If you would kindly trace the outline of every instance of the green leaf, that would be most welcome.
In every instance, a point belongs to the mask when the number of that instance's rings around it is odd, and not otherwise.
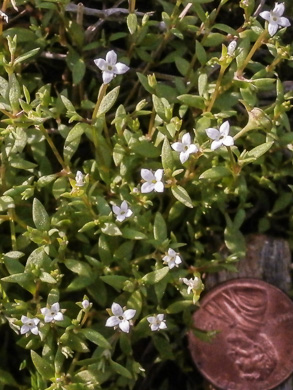
[[[101,231],[105,234],[111,236],[117,236],[122,235],[122,233],[121,231],[115,223],[111,222],[107,222],[101,227]]]
[[[10,208],[15,208],[14,199],[9,196],[4,195],[6,196],[0,196],[0,212],[3,212]]]
[[[259,145],[248,152],[246,156],[248,158],[252,158],[252,157],[256,159],[260,157],[264,154],[270,149],[274,142],[272,140],[271,142],[267,142],[260,145]]]
[[[82,134],[84,133],[89,126],[90,125],[88,125],[84,123],[77,123],[70,131],[65,141],[63,153],[64,158],[66,163],[68,163],[69,162],[73,155],[77,150],[79,146],[81,139]]]
[[[40,49],[41,48],[36,48],[34,49],[33,49],[21,55],[15,59],[14,64],[15,65],[22,62],[31,57],[35,55]]]
[[[165,220],[160,212],[157,212],[155,216],[154,225],[154,236],[155,240],[162,242],[168,238],[167,233],[167,228]]]
[[[165,170],[169,168],[172,172],[174,169],[174,161],[171,146],[170,148],[170,144],[167,138],[168,137],[165,137],[162,148],[162,155],[161,153],[162,159],[162,165]]]
[[[41,230],[42,231],[48,231],[50,228],[50,218],[45,208],[40,201],[36,198],[34,198],[33,202],[32,215],[34,223],[37,229]]]
[[[134,34],[137,28],[137,17],[135,13],[130,13],[127,17],[127,23],[128,29],[130,33],[130,34]]]
[[[152,285],[157,283],[161,280],[167,275],[169,271],[169,267],[167,266],[149,273],[144,276],[143,277],[141,280],[143,283]]]
[[[114,371],[118,374],[123,376],[129,379],[132,379],[132,375],[129,370],[128,370],[124,367],[116,362],[115,362],[112,360],[110,360],[110,365]]]
[[[12,108],[14,113],[18,112],[20,108],[19,104],[19,100],[21,96],[21,91],[19,83],[15,75],[16,74],[13,74],[9,75],[9,94],[8,92],[10,104]]]
[[[132,240],[138,240],[147,239],[147,236],[143,233],[137,230],[130,228],[126,227],[121,229],[122,235],[124,238]]]
[[[204,100],[201,96],[197,96],[188,94],[184,94],[177,97],[179,101],[191,107],[202,109],[205,107]]]
[[[117,86],[112,90],[102,99],[97,115],[101,115],[107,113],[112,107],[115,103],[117,99],[119,94],[120,86]]]
[[[32,294],[34,294],[36,289],[36,286],[34,278],[31,274],[21,272],[23,273],[18,273],[2,278],[1,279],[2,282],[15,283],[19,284],[20,286],[28,291]]]
[[[199,61],[202,66],[206,64],[207,60],[207,56],[206,52],[204,48],[198,40],[196,40],[196,55]]]
[[[181,74],[183,76],[185,76],[187,73],[190,67],[190,62],[186,60],[183,58],[178,57],[175,61],[175,64],[178,70]]]
[[[8,90],[9,84],[7,80],[0,76],[0,95],[5,99],[6,99]]]
[[[157,97],[157,96],[153,94],[152,97],[152,99],[155,111],[157,114],[161,119],[166,120],[165,111],[165,107],[161,99]]]
[[[168,306],[168,307],[166,311],[169,314],[173,314],[178,313],[183,311],[187,308],[192,307],[193,303],[193,301],[191,300],[179,300],[181,301],[177,301]]]
[[[35,351],[31,350],[31,355],[32,361],[34,365],[37,370],[44,378],[49,380],[53,378],[55,373],[53,366],[46,360],[37,354]]]
[[[6,385],[14,386],[15,387],[20,388],[20,386],[15,380],[12,375],[8,372],[3,370],[4,369],[0,369],[0,383]]]
[[[81,329],[80,332],[81,333],[90,341],[95,344],[105,349],[110,349],[112,348],[110,343],[105,339],[105,337],[95,330],[91,328],[84,328],[86,329]]]
[[[175,198],[186,206],[190,208],[193,208],[192,200],[186,190],[182,187],[178,185],[171,187],[171,189],[172,193]]]
[[[129,279],[128,277],[120,275],[107,275],[103,276],[100,276],[100,279],[107,284],[113,287],[117,290],[119,291],[123,288],[125,281]]]
[[[219,167],[214,167],[207,170],[200,175],[199,179],[205,179],[216,180],[220,179],[224,177],[231,176],[231,172],[228,168],[221,166],[217,166]]]

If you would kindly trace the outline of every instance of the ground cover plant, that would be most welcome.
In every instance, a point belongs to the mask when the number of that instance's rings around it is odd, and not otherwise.
[[[1,42],[0,67],[1,194],[0,198],[1,260],[1,330],[0,389],[67,390],[92,389],[202,389],[201,381],[191,361],[185,335],[190,328],[199,337],[209,338],[214,335],[200,333],[191,322],[191,316],[198,306],[206,275],[222,269],[234,270],[238,260],[245,255],[245,234],[260,232],[285,237],[292,247],[292,140],[290,109],[293,95],[292,42],[292,4],[254,1],[168,0],[130,1],[92,0],[84,2],[3,0],[0,15]]]

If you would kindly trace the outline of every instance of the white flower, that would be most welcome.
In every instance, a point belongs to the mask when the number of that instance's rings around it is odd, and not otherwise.
[[[136,310],[132,309],[128,309],[124,311],[120,305],[114,302],[111,307],[111,310],[113,314],[106,322],[105,326],[117,328],[117,325],[124,332],[129,333],[130,327],[130,320],[135,316]]]
[[[229,56],[233,56],[234,53],[237,46],[237,42],[238,41],[234,40],[230,42],[227,48],[227,52]]]
[[[120,207],[115,205],[111,207],[114,213],[116,216],[116,220],[120,222],[122,222],[133,214],[132,210],[128,208],[128,205],[126,201],[124,200],[121,204],[121,206]]]
[[[56,321],[62,321],[63,319],[63,315],[61,311],[60,310],[60,306],[58,302],[56,303],[55,303],[49,308],[46,307],[41,309],[41,312],[44,316],[44,320],[46,323]]]
[[[164,190],[164,185],[162,181],[164,171],[163,169],[159,169],[154,172],[150,170],[146,169],[141,169],[141,176],[146,182],[142,184],[141,188],[141,192],[144,193],[148,193],[154,190],[154,191],[159,192],[163,192]]]
[[[106,84],[110,83],[111,80],[118,74],[122,74],[128,71],[129,67],[128,66],[124,64],[119,62],[117,64],[117,54],[112,50],[106,54],[106,60],[102,59],[103,58],[96,59],[94,60],[95,64],[99,67],[100,70],[102,70],[103,83]]]
[[[21,334],[25,334],[30,332],[34,334],[34,335],[38,335],[39,333],[38,325],[40,321],[38,318],[29,318],[23,315],[22,314],[21,320],[23,324],[21,327],[20,332]]]
[[[85,299],[86,300],[83,300],[81,304],[83,308],[83,309],[87,309],[90,305],[90,304],[89,300]]]
[[[171,248],[168,249],[168,254],[163,257],[163,262],[167,264],[170,269],[174,268],[176,266],[177,268],[179,264],[183,262],[182,261],[181,258],[177,252],[176,252]]]
[[[275,3],[275,8],[271,11],[264,11],[259,14],[262,18],[268,21],[268,30],[270,35],[273,36],[277,31],[279,26],[283,27],[287,27],[291,25],[289,21],[286,17],[282,17],[283,14],[285,9],[284,3]]]
[[[191,290],[196,290],[200,287],[202,282],[201,282],[200,278],[199,278],[195,276],[194,279],[181,278],[182,281],[188,286],[187,291],[188,295],[189,294],[193,291]]]
[[[4,19],[5,22],[8,23],[8,17],[4,12],[0,10],[0,16],[3,20]]]
[[[151,330],[154,331],[156,331],[162,329],[166,329],[167,327],[166,323],[164,319],[164,314],[158,314],[153,316],[147,317],[147,321],[149,322]]]
[[[184,164],[188,159],[190,154],[198,152],[198,148],[195,144],[191,144],[191,138],[189,133],[187,133],[183,135],[181,142],[176,142],[171,145],[172,148],[176,151],[180,153],[179,157],[182,164]]]
[[[234,141],[232,137],[230,136],[229,135],[230,126],[228,121],[226,121],[220,126],[219,130],[218,130],[214,128],[210,128],[206,129],[206,134],[207,132],[208,137],[214,140],[211,145],[211,150],[215,150],[223,145],[228,146],[232,146],[234,145]]]
[[[84,176],[82,172],[81,171],[77,171],[75,178],[76,184],[76,186],[81,187],[85,185],[84,178]]]

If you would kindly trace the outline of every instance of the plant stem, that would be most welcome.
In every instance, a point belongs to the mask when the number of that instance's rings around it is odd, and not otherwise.
[[[224,73],[226,69],[226,67],[221,66],[220,71],[216,84],[215,88],[210,101],[208,108],[207,108],[206,112],[211,112],[213,106],[217,97],[218,96],[220,91],[221,83]]]
[[[253,46],[247,56],[242,65],[237,71],[237,76],[239,79],[242,75],[244,70],[255,53],[258,49],[263,43],[264,38],[267,36],[267,30],[264,30],[255,42]]]
[[[55,156],[58,161],[66,173],[70,173],[70,171],[69,167],[67,167],[63,159],[55,146],[55,145],[50,137],[47,132],[43,125],[39,125],[41,126],[36,126],[37,129],[41,130],[41,131],[49,145]]]
[[[99,91],[97,100],[92,116],[92,123],[96,118],[97,114],[102,100],[106,93],[108,86],[108,84],[102,84]]]

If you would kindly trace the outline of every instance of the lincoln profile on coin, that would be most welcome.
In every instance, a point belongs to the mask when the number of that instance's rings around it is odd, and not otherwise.
[[[250,382],[265,380],[276,368],[278,359],[276,350],[266,335],[260,331],[265,324],[268,298],[266,290],[260,287],[249,287],[249,295],[246,286],[236,286],[227,291],[221,292],[216,300],[212,301],[206,306],[206,310],[226,323],[231,330],[226,338],[227,348],[227,355],[238,370],[240,378]]]

